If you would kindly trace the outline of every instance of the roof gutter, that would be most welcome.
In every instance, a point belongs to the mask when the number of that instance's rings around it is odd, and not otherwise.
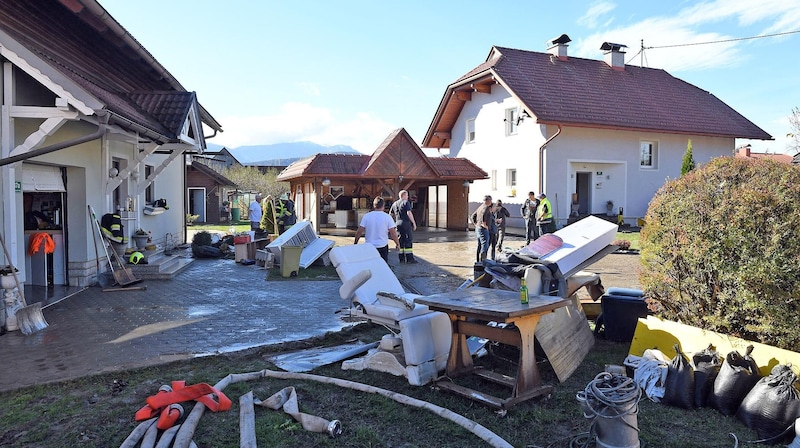
[[[94,133],[73,139],[61,142],[42,148],[26,152],[27,153],[0,159],[0,166],[3,166],[22,161],[35,157],[47,154],[63,149],[85,143],[102,137],[107,131],[108,114],[104,114],[101,118],[102,121],[98,123],[98,129]]]
[[[558,129],[556,133],[545,141],[540,147],[539,150],[539,193],[544,193],[544,167],[543,163],[544,159],[544,152],[548,144],[552,141],[559,136],[562,131],[562,124],[557,124]]]

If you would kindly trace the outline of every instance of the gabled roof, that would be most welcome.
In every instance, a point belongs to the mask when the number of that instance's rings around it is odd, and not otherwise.
[[[327,177],[332,180],[347,178],[382,179],[402,177],[408,180],[469,180],[484,179],[488,177],[487,173],[469,160],[462,158],[439,158],[426,156],[403,127],[390,133],[372,155],[330,154],[318,154],[295,162],[282,171],[277,177],[278,182],[307,177]]]
[[[448,87],[423,141],[423,147],[449,147],[451,130],[465,104],[476,94],[490,92],[493,85],[498,84],[508,90],[539,123],[569,126],[648,131],[711,136],[770,140],[771,136],[707,91],[672,76],[664,70],[626,65],[623,70],[613,69],[604,61],[570,57],[562,59],[550,54],[494,46],[486,61],[468,72]]]
[[[211,168],[207,166],[203,163],[196,160],[192,160],[191,167],[203,174],[214,180],[218,184],[224,186],[232,186],[238,189],[238,186],[232,181],[218,172]]]
[[[178,136],[191,105],[195,103],[202,121],[214,130],[221,130],[220,124],[198,104],[194,93],[186,91],[170,73],[162,66],[94,0],[5,0],[0,3],[0,29],[34,55],[46,63],[49,71],[54,71],[70,80],[102,103],[104,108],[123,121],[119,124],[125,128],[126,121],[173,140]],[[195,135],[196,140],[203,137]]]
[[[400,176],[410,179],[431,179],[439,177],[439,174],[426,156],[403,127],[390,133],[372,155],[363,172],[364,177],[383,178],[392,178]]]

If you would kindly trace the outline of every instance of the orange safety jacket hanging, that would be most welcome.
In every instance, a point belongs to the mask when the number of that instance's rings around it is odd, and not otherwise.
[[[33,255],[38,252],[44,242],[44,251],[46,254],[50,254],[54,253],[55,249],[55,243],[51,236],[47,233],[41,232],[31,234],[30,238],[29,251],[29,255]]]

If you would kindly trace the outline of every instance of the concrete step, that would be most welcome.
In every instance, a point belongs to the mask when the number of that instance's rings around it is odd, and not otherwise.
[[[188,267],[194,260],[185,256],[182,252],[166,255],[162,252],[146,254],[148,263],[135,265],[127,263],[126,267],[130,268],[135,277],[139,279],[170,279]]]

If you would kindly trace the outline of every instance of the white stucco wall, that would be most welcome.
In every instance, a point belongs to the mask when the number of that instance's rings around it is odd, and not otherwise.
[[[636,224],[636,218],[645,216],[649,202],[655,193],[667,179],[679,177],[683,155],[686,151],[688,140],[692,140],[694,159],[699,166],[714,157],[733,154],[734,138],[728,138],[585,128],[563,127],[562,132],[548,144],[544,152],[545,174],[543,184],[560,226],[565,224],[569,216],[578,173],[588,173],[590,188],[580,197],[588,203],[589,210],[582,209],[581,213],[606,214],[606,202],[612,201],[614,214],[622,206],[627,224]],[[491,194],[494,199],[501,199],[512,215],[509,225],[513,227],[524,227],[518,211],[530,190],[539,193],[539,147],[557,132],[557,126],[537,124],[534,116],[521,122],[515,135],[506,135],[505,109],[519,107],[519,103],[500,85],[494,85],[491,94],[472,93],[472,100],[466,103],[452,131],[449,156],[468,158],[491,175],[496,172],[496,179],[475,181],[469,188],[470,211],[477,207],[485,194]],[[653,168],[640,168],[640,144],[643,140],[654,142],[657,147],[657,161]],[[506,175],[511,168],[517,171],[516,195],[512,196]],[[475,118],[475,142],[466,143],[466,122]]]

